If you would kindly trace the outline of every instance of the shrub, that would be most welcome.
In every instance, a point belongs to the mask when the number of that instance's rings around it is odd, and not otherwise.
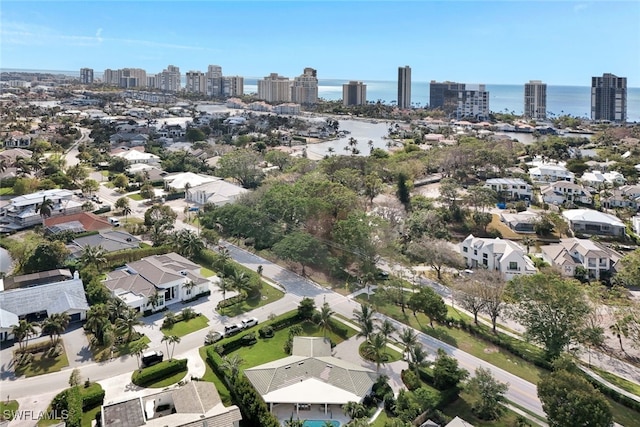
[[[140,386],[145,386],[156,381],[166,378],[178,372],[185,371],[187,370],[187,359],[174,360],[162,362],[153,366],[134,372],[132,379],[133,383]]]
[[[186,321],[187,321],[194,318],[198,315],[193,308],[189,307],[185,308],[181,311],[181,320]]]
[[[408,390],[413,391],[421,386],[421,382],[419,378],[413,371],[409,370],[401,370],[401,376],[402,380]]]
[[[66,426],[71,427],[81,427],[82,411],[82,397],[80,391],[78,387],[72,387],[68,392],[66,396],[67,404],[68,417],[65,421]]]
[[[242,345],[245,346],[249,346],[254,344],[257,342],[257,338],[253,332],[251,332],[241,337]]]
[[[237,295],[220,301],[217,305],[216,309],[218,310],[240,303],[247,299],[247,295],[243,293]]]
[[[274,331],[272,327],[270,326],[262,326],[258,331],[260,338],[270,338],[274,336]]]
[[[175,323],[177,323],[179,320],[175,314],[170,311],[165,314],[165,316],[164,320],[162,324],[162,329],[171,329]]]
[[[82,410],[86,411],[95,407],[102,405],[104,401],[105,391],[99,384],[96,383],[86,388],[82,392]]]

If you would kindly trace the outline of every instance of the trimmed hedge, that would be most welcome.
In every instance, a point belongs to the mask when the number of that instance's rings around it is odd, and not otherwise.
[[[622,394],[617,391],[610,388],[580,370],[581,371],[577,371],[582,374],[584,378],[588,381],[598,390],[603,394],[618,403],[635,411],[640,412],[640,402],[637,401]]]
[[[86,411],[95,407],[103,404],[105,395],[105,391],[100,385],[96,383],[88,388],[82,389],[82,410]]]
[[[83,400],[78,386],[69,389],[66,395],[68,415],[68,417],[65,421],[66,427],[81,427],[82,413],[82,406]]]
[[[106,213],[111,211],[111,207],[108,205],[103,207],[102,207],[94,211],[93,210],[93,214],[100,215],[98,214]]]
[[[121,265],[130,262],[137,261],[148,256],[165,254],[171,252],[171,246],[163,246],[134,249],[129,249],[105,254],[105,257],[110,267]]]
[[[170,376],[178,372],[187,370],[187,359],[182,359],[178,360],[173,360],[159,363],[150,367],[144,368],[135,372],[132,377],[132,382],[137,385],[142,387]]]

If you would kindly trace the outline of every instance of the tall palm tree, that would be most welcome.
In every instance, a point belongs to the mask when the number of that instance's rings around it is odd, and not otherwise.
[[[366,408],[360,403],[354,401],[350,401],[342,406],[344,414],[352,419],[363,418],[366,414]]]
[[[153,311],[154,309],[160,305],[161,294],[156,291],[155,292],[155,293],[148,296],[148,301],[147,305],[150,305]]]
[[[410,366],[415,370],[416,374],[418,374],[419,369],[425,367],[429,365],[427,358],[428,354],[421,345],[416,344],[411,347],[409,351],[409,362]]]
[[[367,344],[367,348],[370,352],[376,364],[376,372],[379,372],[380,365],[385,364],[386,362],[386,339],[382,333],[375,333],[371,335],[370,339]]]
[[[360,329],[357,335],[363,337],[368,341],[373,333],[375,328],[374,315],[375,311],[370,305],[366,304],[362,304],[360,310],[355,309],[353,312],[354,316],[353,318],[356,322]]]
[[[247,293],[250,287],[249,278],[245,273],[235,269],[234,273],[227,278],[229,280],[231,288],[241,293]]]
[[[138,369],[140,369],[140,360],[142,355],[149,347],[148,343],[143,340],[139,340],[132,345],[130,349],[130,353],[135,355],[137,359],[138,365]]]
[[[379,333],[383,335],[385,339],[385,343],[388,343],[389,339],[389,338],[396,330],[396,328],[389,319],[385,319],[382,323],[378,325],[378,329]]]
[[[227,292],[233,289],[230,280],[223,278],[218,281],[217,286],[220,291],[221,291],[223,299],[223,302],[226,298],[226,292]]]
[[[25,320],[20,320],[18,324],[13,326],[11,332],[18,343],[20,349],[24,349],[28,344],[29,337],[36,334],[35,325]]]
[[[167,349],[167,353],[169,357],[169,361],[173,359],[173,354],[175,350],[175,345],[181,341],[180,337],[176,335],[165,335],[161,340],[161,342],[165,342]],[[169,344],[172,344],[171,351],[169,349]]]
[[[108,307],[104,304],[98,304],[91,307],[87,313],[85,327],[85,329],[92,333],[94,336],[97,344],[102,345],[107,344],[110,339],[110,333],[112,325],[109,319],[109,312]]]
[[[65,312],[63,313],[55,313],[50,316],[43,321],[41,325],[42,329],[42,332],[50,336],[52,344],[58,341],[60,336],[66,329],[70,321],[70,316]]]
[[[521,240],[521,244],[525,246],[527,251],[527,253],[529,253],[530,247],[534,245],[535,244],[535,240],[528,236],[526,236]]]
[[[107,264],[107,260],[104,249],[100,246],[85,246],[82,251],[80,262],[85,266],[91,265],[95,265],[100,272],[100,267]]]
[[[192,297],[191,292],[197,286],[193,281],[189,280],[182,285],[182,288],[185,289],[186,295]]]
[[[219,246],[218,254],[219,256],[219,261],[220,265],[218,269],[223,270],[227,263],[231,258],[229,250],[225,247],[223,246]]]
[[[417,344],[418,337],[412,328],[405,327],[399,335],[400,342],[404,345],[404,349],[407,359],[411,358],[409,352],[412,347]]]
[[[126,333],[126,342],[130,342],[132,337],[135,330],[135,326],[141,326],[144,324],[140,319],[141,313],[133,308],[128,308],[128,310],[124,311],[121,316],[117,318],[115,324],[117,329],[122,333]]]
[[[326,337],[326,331],[331,329],[331,317],[334,313],[327,302],[324,302],[320,310],[318,319],[318,323],[321,328],[323,332],[323,336]]]
[[[190,230],[181,230],[177,235],[177,239],[178,249],[180,253],[184,256],[188,258],[192,258],[200,254],[200,253],[205,247],[203,240],[194,232]]]
[[[132,213],[132,209],[130,206],[126,206],[122,209],[122,213],[125,217],[125,222],[127,222],[127,217]]]
[[[47,199],[44,195],[42,203],[38,206],[37,207],[37,211],[40,215],[42,219],[42,225],[44,228],[44,223],[45,219],[51,216],[53,211],[54,203],[51,199]]]

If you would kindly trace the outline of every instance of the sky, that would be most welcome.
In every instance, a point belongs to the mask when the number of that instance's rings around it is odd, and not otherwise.
[[[530,80],[541,80],[551,85],[590,86],[591,77],[609,73],[627,77],[629,87],[640,87],[640,1],[518,1],[419,1],[227,1],[57,1],[3,0],[0,4],[0,67],[7,68],[74,71],[86,66],[100,72],[107,68],[144,68],[149,73],[158,73],[170,64],[178,66],[183,74],[191,69],[205,71],[210,63],[222,66],[223,74],[262,77],[274,72],[292,78],[308,67],[317,69],[319,78],[353,80],[397,80],[397,66],[411,65],[413,81],[447,80],[471,83],[502,84],[521,84]]]

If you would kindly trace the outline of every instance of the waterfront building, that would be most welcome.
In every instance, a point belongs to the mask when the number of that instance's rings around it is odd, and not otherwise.
[[[366,85],[359,81],[351,81],[347,84],[343,84],[343,105],[347,106],[354,105],[365,105],[367,101],[366,100]]]
[[[291,91],[291,100],[292,102],[304,105],[312,105],[317,103],[318,97],[318,85],[317,72],[315,69],[307,67],[304,70],[302,75],[295,77]]]
[[[147,85],[147,74],[144,69],[134,68],[124,68],[115,70],[107,69],[104,71],[103,78],[103,82],[108,85],[117,86],[123,88],[143,87]]]
[[[592,77],[591,92],[591,120],[598,121],[626,122],[627,116],[627,78],[614,75],[606,72],[602,77]]]
[[[258,81],[258,98],[270,103],[281,102],[291,102],[291,81],[289,78],[281,76],[276,73],[272,73],[263,79]]]
[[[222,67],[218,65],[209,65],[208,68],[206,78],[206,93],[208,96],[217,97],[221,96],[223,91],[222,74]]]
[[[242,96],[244,93],[244,78],[241,76],[224,76],[222,79],[222,95],[225,97],[229,97]]]
[[[430,86],[430,108],[437,108],[441,109],[451,117],[458,119],[463,119],[467,118],[479,120],[485,120],[489,115],[489,94],[484,84],[474,85],[446,81],[440,82],[431,81]]]
[[[156,84],[156,88],[164,91],[175,92],[179,91],[181,87],[181,76],[179,68],[170,64],[166,69],[156,75],[155,84]]]
[[[94,70],[91,68],[81,68],[80,71],[80,83],[83,84],[92,84],[94,81]]]
[[[408,66],[398,67],[398,89],[397,104],[398,108],[403,109],[407,109],[411,108],[411,68]]]
[[[206,94],[206,78],[205,73],[198,71],[190,71],[186,73],[186,86],[185,88],[187,92],[193,93]]]
[[[437,82],[432,80],[430,83],[430,92],[429,107],[433,109],[440,109],[450,115],[451,115],[456,111],[457,105],[457,100],[459,91],[464,90],[466,84],[447,81],[443,82]]]
[[[539,80],[530,80],[529,83],[525,83],[524,92],[524,117],[539,120],[546,120],[546,99],[547,85]]]

